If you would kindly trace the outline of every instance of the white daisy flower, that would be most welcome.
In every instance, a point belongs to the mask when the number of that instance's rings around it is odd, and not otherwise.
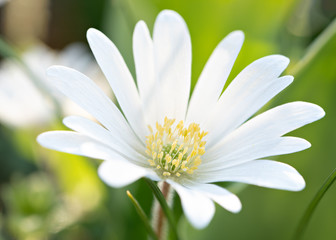
[[[6,59],[0,64],[0,121],[7,125],[17,127],[29,127],[42,125],[50,122],[55,115],[56,109],[50,98],[47,97],[34,83],[29,75],[22,68],[18,63],[10,59]],[[45,69],[51,65],[56,64],[60,64],[69,65],[78,70],[83,71],[90,76],[102,79],[102,74],[99,68],[87,51],[85,47],[78,43],[70,45],[60,52],[56,52],[41,44],[34,46],[30,48],[22,54],[22,60],[32,72],[38,80],[38,84],[48,91],[52,97],[62,106],[62,111],[65,115],[74,114],[78,114],[88,116],[84,111],[71,101],[65,97],[52,86],[50,82],[46,80]]]
[[[110,84],[122,109],[122,114],[118,109],[88,77],[72,69],[60,66],[54,66],[48,69],[47,74],[57,88],[97,119],[101,125],[81,117],[71,116],[64,119],[64,124],[74,131],[54,131],[41,134],[37,139],[40,144],[51,149],[106,160],[99,166],[98,174],[109,186],[122,187],[144,177],[169,183],[180,196],[185,215],[196,228],[203,228],[209,223],[215,212],[214,202],[232,212],[239,212],[242,204],[233,193],[212,183],[217,182],[241,182],[265,187],[295,191],[303,190],[305,184],[304,179],[295,169],[286,164],[266,159],[271,156],[291,153],[303,150],[311,146],[305,139],[283,135],[324,116],[324,112],[319,106],[304,102],[293,102],[276,107],[250,119],[261,107],[293,81],[293,76],[280,76],[290,61],[286,57],[278,55],[268,56],[255,61],[244,69],[221,94],[224,85],[242,45],[244,37],[241,31],[232,32],[219,43],[207,63],[189,101],[191,69],[191,42],[187,27],[183,19],[175,12],[166,9],[160,13],[156,19],[152,38],[144,21],[137,22],[133,36],[133,50],[136,70],[137,86],[116,46],[102,33],[92,28],[87,33],[88,41],[97,61]]]

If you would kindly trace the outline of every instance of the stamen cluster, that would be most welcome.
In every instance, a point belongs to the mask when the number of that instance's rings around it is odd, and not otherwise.
[[[178,124],[174,125],[175,119],[169,119],[165,117],[163,125],[156,123],[156,131],[153,131],[152,127],[148,126],[151,134],[145,138],[147,146],[146,152],[150,158],[148,161],[151,167],[155,167],[157,171],[165,177],[174,176],[179,177],[183,174],[193,174],[194,170],[196,170],[201,163],[201,157],[205,152],[205,147],[206,142],[201,140],[206,136],[207,132],[201,131],[199,124],[192,123],[186,128],[182,120]]]

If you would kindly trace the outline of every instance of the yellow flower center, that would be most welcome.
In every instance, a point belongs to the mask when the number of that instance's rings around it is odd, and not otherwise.
[[[201,131],[199,124],[193,123],[189,124],[186,128],[182,120],[178,124],[174,125],[175,119],[169,119],[165,117],[163,125],[156,123],[156,130],[155,132],[151,126],[148,126],[151,134],[146,137],[146,152],[149,157],[148,163],[157,170],[156,171],[164,177],[174,176],[179,177],[184,174],[192,174],[198,167],[201,163],[201,157],[205,152],[204,147],[206,142],[202,140],[207,133],[208,132]]]

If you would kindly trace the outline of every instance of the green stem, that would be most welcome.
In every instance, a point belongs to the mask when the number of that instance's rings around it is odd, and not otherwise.
[[[160,240],[164,240],[167,239],[167,219],[158,201],[155,198],[152,209],[152,225],[155,230],[157,235]],[[170,185],[166,182],[164,181],[158,183],[158,186],[164,197],[169,207],[171,208],[173,199],[174,192]]]
[[[330,187],[336,179],[336,167],[331,174],[328,177],[311,202],[307,208],[304,214],[299,223],[295,233],[292,240],[296,240],[301,238],[313,213],[318,204],[326,192]]]
[[[124,15],[128,25],[131,32],[133,31],[134,25],[137,21],[136,17],[134,15],[130,6],[130,3],[127,1],[123,0],[118,2],[120,10],[122,11]]]
[[[158,240],[158,238],[155,232],[151,226],[150,222],[145,213],[138,202],[128,190],[127,192],[126,192],[128,196],[132,202],[135,207],[136,210],[144,224],[149,235],[152,239],[157,240]]]
[[[336,19],[334,19],[328,26],[313,42],[308,48],[305,55],[303,57],[289,72],[292,75],[296,76],[300,74],[302,70],[304,70],[312,61],[321,50],[323,46],[327,44],[336,33]]]
[[[177,229],[173,214],[166,201],[162,193],[156,184],[151,180],[147,178],[144,178],[146,182],[152,190],[156,198],[160,204],[162,209],[166,216],[170,227],[173,233],[174,240],[175,239],[179,239],[177,231]]]

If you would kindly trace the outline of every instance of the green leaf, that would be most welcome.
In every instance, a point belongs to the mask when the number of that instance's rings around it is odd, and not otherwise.
[[[323,50],[328,44],[328,43],[333,41],[333,39],[336,35],[336,19],[334,19],[329,25],[316,39],[309,47],[306,52],[302,59],[290,69],[289,68],[289,73],[292,75],[298,76],[302,74],[304,75],[306,71],[310,71],[308,67],[309,67],[314,60],[315,58],[319,58],[322,53],[323,55]]]
[[[336,179],[336,168],[335,168],[325,181],[324,183],[310,203],[307,208],[304,214],[299,223],[296,231],[294,235],[293,240],[301,239],[311,217],[317,206],[326,192],[335,181]]]
[[[336,129],[334,125],[336,121],[336,110],[335,106],[336,98],[335,92],[336,86],[335,54],[336,50],[336,42],[335,19],[307,49],[306,53],[297,67],[293,66],[294,67],[287,72],[295,77],[293,84],[284,91],[278,99],[278,103],[296,100],[312,102],[321,106],[326,111],[326,116],[319,121],[310,125],[297,130],[290,135],[306,138],[312,145],[311,149],[292,155],[280,157],[280,161],[287,162],[301,172],[307,183],[305,191],[301,192],[293,199],[292,204],[287,210],[289,212],[287,218],[290,219],[295,218],[299,213],[302,203],[312,198],[311,192],[319,187],[318,179],[330,172],[335,166],[335,143]],[[331,198],[326,198],[320,206],[313,219],[306,235],[306,239],[326,239],[334,235],[333,223],[335,219],[334,213],[336,210],[336,206],[334,203],[335,193],[331,193]],[[274,209],[270,214],[278,214]]]
[[[144,224],[147,231],[149,235],[152,239],[158,240],[158,238],[150,223],[150,222],[144,211],[138,202],[130,192],[131,191],[126,191],[127,195],[130,199],[134,206],[141,219]]]

